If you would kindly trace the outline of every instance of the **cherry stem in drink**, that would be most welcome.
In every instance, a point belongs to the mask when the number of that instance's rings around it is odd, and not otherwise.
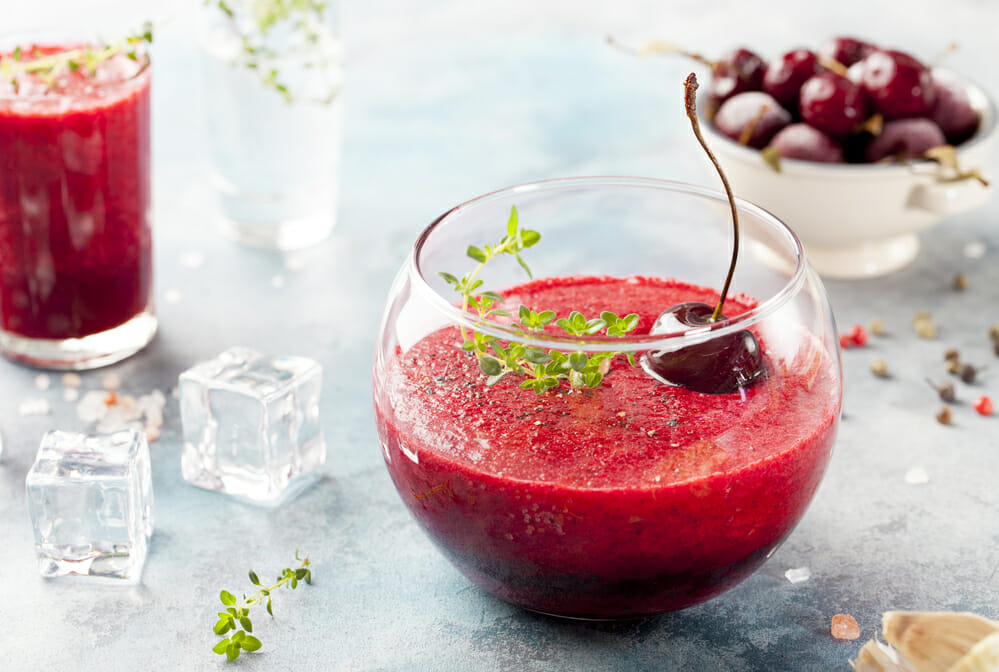
[[[729,183],[718,161],[707,144],[700,130],[696,106],[696,91],[699,85],[695,74],[691,72],[686,79],[684,86],[685,90],[684,100],[687,115],[690,121],[695,136],[711,161],[722,181],[729,203],[733,226],[733,251],[729,268],[724,284],[720,293],[720,297],[711,317],[712,322],[716,321],[722,313],[723,306],[733,278],[738,258],[739,242],[739,233],[738,214],[733,193]]]

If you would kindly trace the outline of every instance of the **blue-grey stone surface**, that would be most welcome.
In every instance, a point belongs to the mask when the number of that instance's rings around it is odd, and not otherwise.
[[[332,240],[295,257],[290,271],[283,255],[240,247],[216,234],[197,81],[192,15],[198,2],[37,2],[4,9],[5,30],[152,15],[163,20],[154,54],[155,261],[160,334],[144,353],[113,367],[128,394],[173,390],[180,371],[235,344],[315,358],[325,367],[322,415],[330,456],[320,483],[281,508],[259,509],[186,485],[180,475],[179,409],[169,393],[162,438],[152,445],[156,526],[142,580],[136,588],[41,580],[36,570],[23,483],[40,438],[48,429],[87,430],[55,384],[47,393],[35,390],[33,370],[0,360],[0,541],[0,670],[201,670],[225,666],[211,651],[218,590],[247,591],[247,568],[269,578],[303,549],[313,558],[315,585],[274,596],[275,619],[254,619],[264,648],[236,663],[253,670],[845,670],[861,644],[831,639],[830,616],[850,612],[869,638],[887,609],[957,609],[999,617],[999,416],[980,418],[969,403],[980,393],[999,399],[999,364],[985,333],[999,318],[999,201],[927,231],[914,264],[883,279],[826,283],[841,328],[881,317],[889,335],[844,353],[845,416],[828,475],[799,528],[759,572],[723,597],[679,613],[639,622],[600,624],[561,621],[520,611],[481,592],[450,567],[411,520],[390,484],[375,436],[370,399],[370,364],[378,319],[391,280],[420,229],[453,204],[503,186],[548,177],[595,174],[645,175],[713,185],[715,178],[692,145],[680,105],[680,85],[691,64],[679,58],[635,59],[605,46],[604,35],[679,42],[710,55],[743,43],[769,56],[840,33],[857,34],[946,63],[995,91],[999,89],[998,4],[980,0],[892,3],[703,2],[487,0],[483,2],[347,0],[343,10],[348,73],[339,225]],[[940,402],[923,379],[948,379],[941,354],[956,346],[968,361],[988,366],[975,386],[960,384],[951,427],[933,419]],[[930,309],[939,328],[936,340],[916,339],[909,322],[918,309]],[[22,417],[16,409],[25,398],[49,398],[52,414]],[[893,374],[882,381],[867,371],[871,359],[885,358]],[[916,466],[927,471],[929,483],[910,485],[904,475]],[[808,566],[811,579],[792,585],[783,572]],[[180,262],[192,250],[206,257],[199,269]],[[83,375],[85,389],[97,388],[103,371]],[[967,291],[950,289],[957,272],[968,275]],[[984,257],[967,258],[967,245],[984,244]],[[181,293],[177,304],[162,300],[170,289]],[[999,156],[986,167],[999,177]]]

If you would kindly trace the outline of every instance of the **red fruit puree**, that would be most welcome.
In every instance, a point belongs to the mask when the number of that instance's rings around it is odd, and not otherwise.
[[[93,75],[81,67],[73,73],[64,68],[51,86],[34,75],[18,75],[16,90],[9,78],[0,83],[0,326],[6,332],[29,338],[62,339],[87,336],[121,325],[147,308],[151,283],[150,180],[150,72],[143,58],[135,62],[122,53],[101,64]],[[67,49],[62,47],[23,47],[23,61]]]
[[[585,392],[537,394],[517,387],[522,380],[513,373],[489,388],[473,357],[459,349],[461,338],[457,328],[445,328],[428,335],[404,352],[396,350],[376,391],[377,426],[389,472],[408,509],[452,562],[473,581],[503,599],[536,611],[580,618],[628,618],[684,608],[726,590],[752,573],[793,529],[817,488],[831,452],[840,409],[840,390],[832,360],[811,333],[801,339],[801,350],[791,362],[778,358],[761,339],[769,377],[741,393],[706,395],[662,384],[619,357],[599,388]],[[661,310],[680,301],[717,302],[717,293],[671,280],[603,278],[542,279],[504,292],[508,302],[565,314],[574,309],[590,315],[606,310],[642,316],[636,334],[647,333]],[[730,316],[744,312],[753,302],[743,297],[742,303],[729,298],[724,310]]]

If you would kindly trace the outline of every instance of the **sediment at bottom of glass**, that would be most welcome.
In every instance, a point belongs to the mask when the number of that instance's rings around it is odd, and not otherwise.
[[[139,351],[151,341],[157,330],[157,320],[150,308],[121,325],[105,331],[78,338],[58,339],[42,339],[25,337],[0,329],[0,353],[13,360],[42,368],[62,370],[86,370],[109,365],[124,359]]]
[[[133,583],[139,580],[147,551],[144,538],[140,538],[140,543],[132,544],[119,544],[96,541],[85,544],[36,544],[39,570],[43,577],[50,578],[69,576],[89,577],[88,579],[106,579],[115,583]]]

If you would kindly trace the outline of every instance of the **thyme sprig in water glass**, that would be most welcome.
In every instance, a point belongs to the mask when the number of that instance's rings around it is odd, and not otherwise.
[[[264,603],[267,613],[273,617],[272,604],[272,593],[282,587],[295,590],[301,581],[311,585],[312,576],[308,556],[301,556],[296,552],[296,559],[300,564],[296,567],[284,568],[273,585],[264,586],[252,568],[249,572],[249,579],[253,585],[258,586],[257,591],[239,600],[231,593],[225,590],[221,591],[219,598],[226,610],[218,612],[219,619],[212,628],[215,634],[221,636],[233,630],[233,634],[220,640],[212,649],[216,654],[225,655],[228,661],[235,661],[242,651],[251,652],[259,650],[262,645],[259,639],[252,635],[253,625],[249,615],[251,607]]]

